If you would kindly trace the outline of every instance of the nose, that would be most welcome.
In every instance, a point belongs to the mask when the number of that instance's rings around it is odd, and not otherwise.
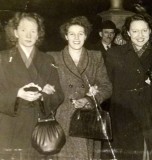
[[[79,39],[79,34],[76,34],[75,37],[75,39]]]
[[[29,38],[31,38],[31,35],[29,31],[27,34],[26,32],[26,37]]]
[[[112,37],[114,35],[112,33],[108,33],[108,37]]]
[[[141,31],[139,31],[138,35],[139,37],[143,37],[143,32]]]

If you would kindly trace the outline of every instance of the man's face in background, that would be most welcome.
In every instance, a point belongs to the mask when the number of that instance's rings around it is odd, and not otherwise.
[[[115,36],[115,30],[113,29],[103,29],[101,30],[103,31],[99,32],[99,36],[100,36],[103,43],[108,45],[111,44],[111,43],[113,40]]]

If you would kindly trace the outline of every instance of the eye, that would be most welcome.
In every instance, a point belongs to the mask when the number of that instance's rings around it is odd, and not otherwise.
[[[32,30],[32,33],[36,33],[36,31],[34,30]]]
[[[79,35],[83,36],[85,34],[83,33],[79,33]]]
[[[136,33],[137,33],[137,30],[134,30],[131,32]]]
[[[69,33],[70,37],[71,36],[75,35],[73,33]]]
[[[142,30],[145,32],[147,32],[147,29]]]

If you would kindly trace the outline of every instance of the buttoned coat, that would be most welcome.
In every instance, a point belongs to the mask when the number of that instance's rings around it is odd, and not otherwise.
[[[31,64],[29,68],[27,69],[22,59],[18,49],[15,47],[12,49],[0,52],[0,146],[0,150],[3,154],[0,155],[1,156],[6,154],[11,156],[7,159],[11,159],[14,154],[18,152],[26,157],[21,159],[26,159],[33,160],[34,158],[39,159],[33,156],[34,152],[31,146],[31,134],[34,127],[37,121],[39,109],[39,105],[36,101],[34,102],[28,102],[22,99],[20,99],[19,103],[19,107],[16,116],[14,113],[14,108],[16,100],[17,93],[20,88],[32,82],[38,85],[43,88],[47,83],[55,87],[55,93],[51,95],[43,94],[45,108],[48,115],[52,111],[56,110],[63,100],[64,96],[60,85],[57,70],[54,66],[54,61],[53,57],[47,55],[41,52],[37,49],[35,50],[35,54]]]
[[[125,159],[128,155],[130,160],[137,159],[141,159],[143,155],[143,148],[144,140],[145,138],[149,149],[151,142],[151,131],[152,125],[151,121],[152,111],[152,95],[151,84],[147,82],[148,76],[147,71],[151,70],[152,64],[152,47],[149,45],[145,52],[144,52],[140,58],[138,56],[135,52],[131,43],[110,49],[108,55],[106,63],[109,76],[113,85],[112,104],[110,111],[111,111],[113,132],[113,140],[112,145],[116,152],[119,153],[116,158],[120,158]]]
[[[91,149],[89,143],[92,143],[83,138],[77,138],[71,137],[68,135],[69,129],[70,119],[75,109],[71,102],[71,99],[77,99],[86,97],[86,93],[87,93],[89,89],[89,85],[86,79],[87,76],[87,78],[91,86],[92,85],[97,85],[98,87],[99,92],[96,96],[98,102],[102,103],[103,101],[111,96],[112,88],[111,84],[107,75],[107,73],[101,53],[96,51],[90,51],[83,48],[79,63],[78,62],[77,68],[73,61],[68,51],[68,47],[66,47],[60,52],[49,53],[55,58],[56,66],[58,69],[60,80],[61,85],[65,95],[65,99],[63,103],[64,104],[61,104],[57,111],[56,117],[62,126],[65,132],[67,137],[67,141],[66,144],[58,155],[57,155],[59,159],[65,160],[78,159],[83,160],[87,160],[91,159],[93,152],[92,147]],[[100,155],[100,148],[97,148],[96,153],[97,151]]]

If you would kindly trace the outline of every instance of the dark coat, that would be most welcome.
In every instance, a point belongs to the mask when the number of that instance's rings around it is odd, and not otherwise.
[[[66,144],[58,155],[58,158],[62,160],[68,160],[75,159],[86,160],[91,159],[93,152],[92,148],[89,148],[89,142],[84,138],[78,138],[70,137],[68,133],[69,129],[70,119],[75,109],[70,100],[71,99],[77,99],[86,97],[86,93],[88,92],[88,83],[85,78],[86,75],[91,85],[95,85],[96,84],[99,88],[99,92],[96,97],[98,101],[100,103],[111,96],[112,87],[108,77],[107,74],[103,59],[100,52],[94,51],[89,51],[83,48],[83,51],[82,56],[79,63],[77,67],[75,65],[68,51],[68,47],[64,47],[66,48],[62,51],[58,53],[54,52],[55,53],[50,53],[55,59],[58,69],[61,85],[65,95],[65,99],[63,104],[58,108],[56,117],[62,126],[65,132],[67,137],[67,141]],[[100,154],[100,148],[97,148],[96,153]]]
[[[101,44],[101,40],[99,41],[93,46],[92,47],[93,50],[96,50],[101,51],[102,55],[104,59],[104,61],[106,61],[107,51],[104,47],[102,43]],[[113,42],[111,44],[111,48],[116,47],[114,46],[119,46]]]
[[[151,119],[152,113],[152,93],[151,86],[144,81],[148,78],[147,71],[151,69],[152,63],[152,48],[150,45],[139,59],[136,52],[135,53],[131,43],[110,49],[107,57],[107,61],[106,61],[108,73],[113,85],[112,103],[111,110],[110,108],[112,118],[113,130],[113,140],[112,144],[114,149],[116,149],[116,153],[124,153],[116,156],[118,159],[121,158],[125,160],[126,157],[130,155],[131,160],[137,159],[141,159],[143,149],[144,139],[145,137],[148,147],[152,137],[151,129],[152,127]]]
[[[19,104],[19,108],[17,112],[17,116],[14,116],[14,107],[18,90],[25,85],[29,83],[33,82],[37,84],[43,88],[47,84],[54,85],[56,92],[52,95],[43,94],[44,100],[45,108],[48,114],[51,110],[55,111],[63,100],[63,94],[62,90],[60,86],[59,79],[57,71],[55,67],[53,67],[54,63],[53,57],[47,55],[41,52],[37,49],[31,66],[27,69],[25,65],[17,48],[14,48],[0,53],[0,112],[0,145],[1,151],[10,151],[15,149],[19,149],[24,152],[22,154],[26,153],[26,156],[29,155],[29,160],[32,153],[31,140],[31,133],[33,128],[37,121],[37,117],[39,110],[39,106],[37,102],[29,102],[20,99]],[[11,157],[11,152],[9,153]],[[10,157],[8,159],[12,158]]]

